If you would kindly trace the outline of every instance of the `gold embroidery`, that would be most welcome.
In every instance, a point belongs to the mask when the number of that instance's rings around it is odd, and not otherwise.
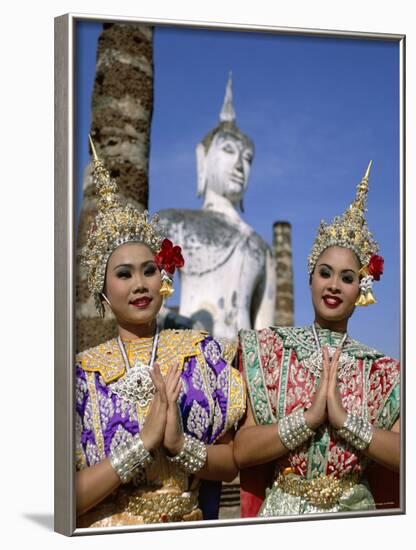
[[[76,444],[75,457],[76,471],[81,470],[87,467],[87,462],[85,454],[81,443],[82,421],[80,416],[77,411],[75,414],[76,436]]]
[[[176,365],[181,370],[186,359],[199,354],[199,349],[198,344],[205,339],[206,333],[200,331],[186,330],[177,330],[169,329],[161,331],[155,361],[159,365],[162,375],[166,376],[169,369],[172,365]],[[131,366],[138,360],[145,363],[149,362],[151,353],[152,339],[143,339],[127,340],[124,342]]]
[[[201,331],[168,329],[160,332],[156,360],[163,376],[167,375],[169,368],[173,365],[182,370],[187,358],[195,357],[197,362],[196,368],[202,376],[206,396],[208,400],[210,418],[215,417],[214,403],[208,377],[206,362],[199,345],[206,338],[207,333]],[[77,360],[87,373],[99,372],[106,384],[115,380],[124,374],[125,370],[124,362],[115,338],[105,343],[85,351],[78,356]],[[228,388],[229,398],[227,416],[224,428],[221,435],[233,426],[244,414],[245,408],[246,392],[244,383],[238,371],[228,365],[226,369],[230,371]],[[152,344],[152,338],[139,338],[124,341],[125,346],[130,365],[134,365],[136,361],[148,363],[150,359]],[[142,426],[149,410],[149,405],[143,408],[138,403],[136,407],[139,425]],[[221,343],[225,356],[232,357],[235,353],[236,345],[232,342]],[[98,409],[95,411],[98,401],[94,398],[94,428],[99,425]],[[100,448],[100,455],[103,451],[103,441]],[[97,433],[102,435],[99,429]],[[94,395],[96,395],[94,384]]]
[[[77,449],[75,455],[75,460],[76,470],[78,471],[83,469],[87,467],[87,464],[83,450]]]
[[[237,341],[235,340],[228,340],[220,338],[217,338],[217,341],[220,343],[222,351],[222,355],[226,362],[231,365],[232,364],[234,359],[237,352]]]
[[[161,332],[159,338],[155,362],[159,365],[162,375],[166,376],[171,366],[175,366],[182,371],[185,360],[190,357],[199,356],[200,352],[198,344],[205,339],[206,333],[200,331],[186,330],[177,330],[169,329]],[[129,361],[132,366],[138,361],[148,363],[150,359],[152,344],[152,338],[142,338],[140,339],[128,340],[124,341],[126,351]],[[142,426],[150,408],[150,404],[143,406],[138,402],[136,407],[140,425]]]
[[[180,489],[182,491],[188,491],[189,478],[188,474],[181,470],[177,464],[167,460],[166,453],[163,448],[158,448],[153,451],[154,457],[154,461],[147,470],[146,472],[149,483],[156,483],[157,486],[162,485],[162,487],[167,487]]]
[[[106,384],[107,384],[117,379],[124,374],[125,370],[124,361],[115,338],[93,348],[84,351],[77,356],[77,360],[85,372],[99,372]]]
[[[132,489],[131,486],[123,486],[91,510],[77,518],[77,527],[85,528],[90,527],[108,527],[186,521],[198,521],[203,519],[202,513],[198,507],[198,495],[196,490],[183,492],[173,487],[164,487],[160,489],[154,487],[144,486]]]
[[[186,359],[200,353],[198,345],[208,334],[202,331],[168,329],[160,332],[156,360],[164,377],[172,364],[182,369]],[[85,372],[99,372],[106,384],[110,383],[124,374],[125,370],[124,362],[116,339],[112,339],[93,348],[86,350],[78,355],[76,360]],[[132,367],[137,359],[145,363],[149,363],[153,338],[139,338],[124,341],[128,358]]]
[[[102,433],[100,421],[99,408],[98,397],[95,384],[95,376],[94,372],[88,372],[86,375],[88,387],[89,395],[91,401],[93,417],[93,426],[95,439],[99,454],[99,456],[103,459],[105,458],[104,451],[104,438]]]
[[[229,387],[228,409],[226,421],[223,432],[224,433],[230,429],[243,415],[246,409],[246,387],[243,378],[235,368],[229,367],[230,374]]]

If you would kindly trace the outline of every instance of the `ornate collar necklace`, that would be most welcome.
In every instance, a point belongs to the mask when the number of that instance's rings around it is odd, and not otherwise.
[[[334,347],[335,346],[328,346],[328,347],[330,354],[330,358],[334,354],[336,349],[339,348],[343,349],[342,348],[346,340],[347,336],[347,332],[345,332],[338,346]],[[317,332],[315,324],[312,324],[312,330],[316,345],[317,349],[320,350],[321,346]]]
[[[317,349],[307,358],[303,362],[305,367],[318,378],[323,369],[323,357],[322,348],[315,325],[312,324],[311,328],[315,343]],[[355,359],[347,353],[342,351],[338,360],[338,371],[337,375],[338,379],[344,378],[350,374],[355,365]],[[340,342],[337,346],[327,346],[330,360],[331,360],[337,349],[341,348],[342,349],[347,338],[347,333],[345,332]]]
[[[137,360],[132,368],[125,349],[124,343],[119,335],[117,342],[125,364],[126,374],[112,385],[111,391],[129,403],[138,403],[143,407],[147,406],[151,401],[154,395],[155,391],[154,385],[150,376],[150,370],[152,369],[156,357],[160,330],[158,324],[153,338],[152,348],[149,365]]]

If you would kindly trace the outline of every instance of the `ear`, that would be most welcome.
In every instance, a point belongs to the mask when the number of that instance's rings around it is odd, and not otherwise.
[[[197,177],[197,197],[204,196],[206,188],[206,153],[204,145],[201,143],[199,143],[196,148]]]

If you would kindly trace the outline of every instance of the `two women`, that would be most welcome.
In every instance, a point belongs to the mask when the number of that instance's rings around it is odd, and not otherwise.
[[[381,278],[382,260],[364,218],[369,169],[359,185],[356,199],[346,212],[329,226],[322,222],[308,263],[315,319],[311,327],[275,327],[240,333],[240,360],[249,394],[247,415],[233,442],[233,428],[245,411],[245,386],[237,370],[230,367],[233,352],[204,333],[194,331],[158,331],[156,320],[163,296],[170,292],[173,271],[183,263],[179,249],[161,237],[154,222],[132,208],[119,205],[115,185],[99,160],[95,158],[95,176],[100,199],[98,216],[92,228],[83,256],[88,272],[89,287],[101,312],[105,302],[115,315],[119,326],[119,337],[79,355],[77,362],[77,504],[80,526],[105,526],[203,519],[197,504],[198,479],[232,480],[238,468],[257,467],[255,476],[248,477],[249,486],[258,496],[248,511],[243,500],[243,515],[273,516],[331,511],[374,509],[374,501],[362,475],[370,458],[393,469],[399,467],[399,368],[397,362],[347,336],[348,320],[356,305],[372,303],[372,281]],[[262,504],[266,484],[270,487]],[[258,488],[263,477],[267,483]],[[242,483],[248,478],[243,470]]]

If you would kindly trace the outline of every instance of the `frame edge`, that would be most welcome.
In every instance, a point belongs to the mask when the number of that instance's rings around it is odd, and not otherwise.
[[[72,141],[72,76],[72,55],[70,46],[72,30],[71,17],[66,15],[55,18],[54,25],[54,57],[55,61],[54,84],[55,113],[54,122],[55,149],[54,158],[54,193],[55,234],[54,241],[55,289],[54,340],[55,344],[54,355],[54,531],[69,536],[74,532],[75,524],[73,448],[73,421],[72,416],[73,402],[72,395],[73,391],[72,370],[73,356],[72,273],[73,241],[72,232],[73,226],[72,217],[72,163],[69,149]]]

